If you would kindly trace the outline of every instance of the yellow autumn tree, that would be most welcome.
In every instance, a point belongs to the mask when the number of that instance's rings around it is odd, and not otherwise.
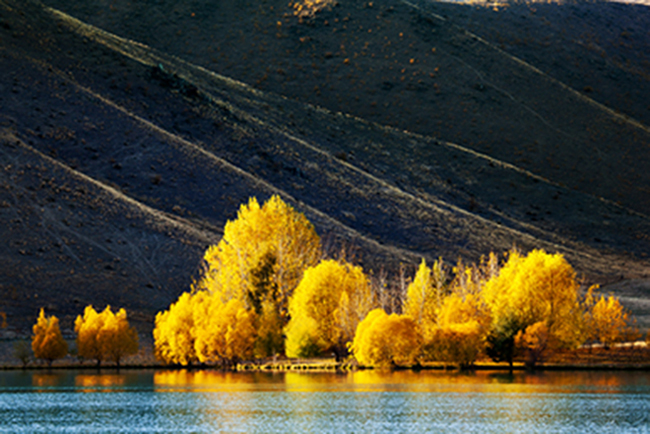
[[[68,352],[68,347],[67,343],[63,338],[59,326],[59,320],[55,315],[45,317],[44,309],[41,309],[36,323],[33,327],[32,348],[35,357],[46,360],[49,367],[54,360],[62,358],[66,356]]]
[[[126,310],[122,308],[115,313],[111,312],[110,306],[108,306],[102,313],[104,317],[103,327],[100,331],[100,339],[107,359],[113,361],[119,369],[121,360],[126,356],[136,354],[138,351],[139,345],[137,332],[128,322]]]
[[[277,343],[283,344],[282,329],[288,320],[288,300],[302,278],[305,269],[316,264],[321,256],[321,244],[313,226],[302,213],[298,212],[276,195],[260,206],[256,198],[251,198],[248,203],[241,206],[236,219],[226,224],[222,241],[207,250],[204,256],[206,266],[204,274],[197,287],[219,295],[225,304],[232,299],[238,299],[255,312],[259,329],[265,332],[259,336],[264,342],[256,346],[257,351],[268,351],[267,355],[283,352],[283,348],[278,348]],[[279,319],[282,326],[274,329],[268,327],[269,323]],[[266,311],[262,312],[265,305]]]
[[[226,366],[235,364],[238,360],[249,359],[253,356],[254,345],[256,336],[255,321],[255,313],[244,306],[243,302],[237,299],[232,299],[225,303],[220,298],[203,291],[195,294],[194,313],[194,346],[198,360],[202,363],[211,362],[216,362]]]
[[[179,296],[177,301],[170,306],[169,310],[158,313],[155,318],[155,325],[153,333],[154,341],[154,353],[157,359],[169,364],[173,364],[190,365],[198,360],[195,348],[194,318],[193,311],[196,306],[194,296],[189,293],[184,293]]]
[[[138,341],[137,332],[129,325],[125,309],[120,309],[117,313],[113,313],[109,305],[100,314],[90,305],[85,308],[83,315],[79,315],[75,321],[76,342],[78,355],[83,358],[96,360],[99,367],[104,360],[111,360],[119,366],[121,359],[125,356],[137,353],[138,349]]]
[[[599,342],[603,344],[605,348],[609,348],[613,343],[623,340],[629,327],[630,315],[620,302],[618,298],[612,295],[606,297],[603,295],[597,298],[594,294],[595,287],[591,287],[588,291],[585,301],[585,322],[587,333],[587,339],[591,342]]]
[[[527,326],[524,330],[520,330],[515,337],[514,342],[514,347],[519,351],[523,351],[526,357],[525,364],[528,366],[533,367],[538,363],[542,362],[545,353],[549,345],[549,333],[547,321],[538,321],[531,325]]]
[[[289,311],[291,319],[286,328],[286,352],[288,357],[302,357],[311,356],[326,351],[334,351],[338,358],[342,357],[347,351],[346,343],[352,341],[358,324],[376,304],[371,288],[369,280],[360,267],[333,260],[324,260],[314,267],[307,269],[302,280],[290,300]]]
[[[507,261],[496,276],[487,282],[482,292],[485,301],[490,309],[492,317],[491,330],[489,338],[488,353],[496,360],[508,360],[511,364],[514,353],[514,341],[518,333],[539,322],[544,322],[548,341],[546,349],[576,347],[581,341],[582,317],[578,299],[578,285],[575,271],[561,254],[549,254],[542,250],[533,250],[525,257],[515,251],[510,252]]]
[[[416,364],[420,351],[421,339],[416,322],[409,315],[387,314],[383,309],[379,308],[371,311],[358,325],[354,339],[349,348],[360,365],[370,367],[388,368],[399,366],[412,366]]]
[[[487,279],[498,269],[496,255],[490,254],[487,259],[482,258],[478,266],[466,266],[461,262],[454,268],[455,278],[448,283],[448,273],[440,259],[429,269],[423,260],[411,284],[409,285],[403,311],[415,321],[419,328],[422,339],[422,359],[426,361],[439,361],[465,367],[471,365],[483,349],[489,317],[489,311],[482,300],[481,291]]]
[[[104,317],[97,312],[90,304],[84,311],[83,316],[79,315],[75,321],[75,333],[77,333],[76,343],[78,356],[88,359],[93,359],[97,361],[97,366],[100,366],[105,357],[104,349],[100,337],[100,331],[103,327]]]
[[[485,346],[490,318],[489,311],[483,302],[480,294],[468,294],[464,295],[454,292],[445,297],[439,310],[437,324],[428,332],[429,340],[425,341],[423,349],[424,360],[433,360],[456,365],[462,368],[471,367]]]
[[[425,260],[423,259],[413,280],[408,286],[406,300],[404,304],[403,313],[411,317],[421,329],[426,341],[428,331],[432,329],[437,323],[437,319],[438,311],[446,294],[447,274],[441,259],[434,262],[432,268],[427,267]]]

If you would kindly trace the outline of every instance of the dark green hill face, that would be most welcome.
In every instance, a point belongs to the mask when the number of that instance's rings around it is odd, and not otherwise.
[[[396,270],[401,263],[416,264],[421,257],[476,260],[491,250],[500,252],[515,246],[563,252],[583,276],[598,282],[646,278],[648,245],[647,155],[648,133],[640,96],[648,84],[637,71],[647,52],[623,68],[606,56],[606,68],[590,71],[589,81],[608,84],[586,93],[564,79],[577,69],[537,61],[520,43],[516,53],[504,41],[526,28],[534,41],[569,42],[571,50],[583,64],[593,56],[567,28],[567,37],[548,38],[540,29],[543,18],[590,11],[580,30],[609,13],[608,5],[579,5],[506,10],[499,38],[492,10],[430,3],[425,10],[396,0],[370,3],[344,2],[301,21],[283,2],[113,2],[45,2],[65,13],[32,2],[0,0],[0,76],[0,136],[2,247],[0,295],[11,326],[27,329],[42,306],[62,318],[65,329],[86,304],[126,307],[144,328],[150,327],[155,312],[168,306],[198,276],[203,249],[218,241],[224,224],[251,195],[263,200],[277,193],[308,217],[328,242],[358,246],[358,257],[367,270]],[[626,111],[615,101],[614,70],[634,101]],[[637,30],[646,10],[619,9],[618,18]],[[628,294],[643,316],[644,280],[637,280]],[[624,54],[644,46],[635,39]],[[522,55],[532,66],[508,54]],[[483,38],[465,32],[464,25]]]

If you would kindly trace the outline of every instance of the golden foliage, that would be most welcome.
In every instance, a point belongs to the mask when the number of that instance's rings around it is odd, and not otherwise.
[[[157,314],[155,318],[155,325],[153,333],[154,341],[154,353],[157,359],[169,364],[180,364],[184,366],[196,362],[198,359],[195,349],[193,305],[193,296],[188,293],[184,293],[179,296],[177,301],[170,306],[169,310]]]
[[[306,270],[303,278],[290,301],[289,309],[291,320],[286,328],[286,351],[288,357],[299,357],[332,349],[340,348],[353,339],[357,325],[376,304],[370,285],[369,280],[360,267],[332,260],[324,260],[314,267]]]
[[[430,340],[428,341],[424,351],[424,355],[426,359],[456,365],[462,368],[466,368],[473,365],[484,346],[485,338],[485,330],[476,320],[462,323],[453,323],[439,326],[432,331]]]
[[[603,344],[607,349],[611,344],[623,340],[629,328],[630,315],[621,304],[618,298],[612,295],[606,297],[602,295],[597,299],[593,294],[595,287],[591,287],[588,292],[585,301],[586,308],[585,317],[587,337],[590,341],[597,341]]]
[[[452,282],[447,284],[447,274],[440,259],[434,263],[430,270],[423,260],[407,292],[407,297],[404,307],[404,312],[415,320],[422,338],[423,358],[427,360],[434,360],[466,366],[471,365],[483,349],[490,319],[489,311],[481,298],[481,291],[488,276],[494,274],[491,270],[496,267],[496,256],[491,254],[488,261],[483,261],[480,267],[466,267],[460,262],[454,270],[456,275]]]
[[[423,259],[413,280],[409,285],[407,289],[407,296],[403,311],[407,315],[414,319],[419,326],[426,328],[437,322],[437,315],[444,296],[444,288],[446,277],[446,273],[442,264],[442,260],[435,261],[432,268],[427,267],[425,260]]]
[[[75,321],[75,329],[78,355],[84,358],[97,360],[98,365],[104,360],[112,360],[119,366],[121,360],[124,356],[134,354],[138,351],[138,341],[137,332],[128,323],[126,311],[122,309],[113,314],[109,305],[99,314],[90,305],[85,308],[83,316],[78,316]]]
[[[354,339],[350,348],[356,359],[362,366],[373,367],[411,366],[415,364],[420,351],[420,337],[416,323],[410,316],[394,314],[389,315],[381,308],[370,311],[364,320],[359,323]]]
[[[189,365],[198,361],[202,363],[211,362],[230,363],[251,357],[256,336],[255,321],[255,313],[245,307],[242,301],[234,299],[224,303],[218,295],[201,290],[193,294],[183,293],[168,311],[157,313],[154,331],[154,350],[157,358],[166,363]]]
[[[77,342],[77,352],[80,357],[97,360],[98,365],[105,357],[100,338],[100,331],[103,326],[104,317],[95,311],[95,309],[90,305],[85,308],[83,316],[78,316],[75,321],[75,333],[77,333],[76,344]]]
[[[137,354],[139,345],[137,331],[129,325],[126,311],[122,308],[117,312],[113,314],[108,306],[104,312],[106,316],[101,334],[104,344],[104,348],[108,359],[114,362],[118,367],[123,357],[130,355]]]
[[[46,360],[51,365],[52,361],[64,357],[68,352],[68,347],[67,343],[63,338],[59,326],[59,321],[57,317],[53,315],[48,317],[45,316],[44,309],[41,309],[36,323],[33,327],[32,348],[35,357]]]
[[[305,269],[316,264],[321,255],[320,239],[308,219],[283,201],[279,196],[274,195],[261,206],[254,197],[248,203],[241,206],[236,219],[226,224],[222,240],[215,246],[211,246],[205,254],[206,271],[196,287],[219,296],[224,304],[233,299],[239,299],[263,321],[259,326],[264,326],[264,333],[260,335],[261,342],[255,346],[259,356],[269,356],[283,351],[283,341],[282,330],[288,320],[288,300],[302,278]],[[269,328],[269,321],[276,321],[279,317],[280,327]],[[262,312],[264,304],[267,312]],[[271,305],[274,312],[269,311]]]
[[[247,359],[252,357],[256,335],[255,322],[255,314],[244,306],[243,302],[237,299],[233,299],[224,304],[220,298],[204,292],[200,292],[194,295],[195,302],[194,313],[194,346],[199,362],[212,362],[231,363],[241,359]]]
[[[485,347],[485,342],[490,318],[490,314],[483,302],[480,294],[469,294],[462,296],[457,293],[452,293],[445,298],[439,311],[437,324],[429,325],[429,329],[424,333],[425,339],[423,355],[425,359],[439,361],[464,367],[471,366]]]
[[[254,197],[239,208],[237,219],[226,223],[222,240],[215,246],[211,246],[204,255],[205,273],[195,286],[193,294],[183,294],[168,311],[157,314],[154,335],[156,357],[167,363],[191,364],[197,361],[227,363],[256,356],[263,357],[283,352],[284,339],[282,333],[288,317],[288,300],[302,277],[305,269],[316,264],[321,254],[320,240],[312,225],[303,214],[297,212],[278,196],[273,196],[261,206]]]
[[[465,366],[472,365],[484,349],[496,360],[512,360],[515,347],[525,349],[532,364],[541,359],[546,350],[575,347],[583,341],[585,329],[591,329],[593,339],[611,343],[632,329],[621,326],[629,319],[617,299],[592,300],[587,313],[578,300],[578,285],[575,272],[562,255],[535,250],[525,256],[513,249],[501,269],[496,255],[492,253],[475,265],[468,266],[459,261],[452,280],[441,258],[429,268],[423,259],[407,291],[401,315],[389,315],[382,310],[371,311],[377,304],[368,279],[361,269],[344,261],[325,260],[318,262],[322,254],[320,240],[311,223],[278,196],[273,196],[261,206],[254,197],[240,207],[236,220],[227,222],[222,240],[204,253],[205,272],[191,293],[182,294],[169,310],[157,314],[154,335],[156,357],[165,362],[185,365],[197,362],[233,363],[238,360],[286,353],[290,357],[308,357],[332,350],[339,358],[350,344],[359,362],[371,366],[411,364],[420,358]],[[304,2],[295,9],[300,12],[302,7],[316,7],[323,2]],[[88,353],[93,354],[91,338]]]
[[[541,250],[533,250],[525,258],[516,252],[511,252],[507,262],[500,271],[498,276],[488,281],[482,294],[492,312],[493,324],[508,320],[517,323],[517,332],[540,321],[544,321],[548,330],[550,345],[558,347],[575,347],[580,343],[581,318],[578,297],[579,288],[574,270],[561,254],[549,254]]]
[[[303,214],[296,211],[275,194],[261,207],[254,197],[239,209],[237,219],[227,222],[222,240],[215,246],[211,246],[206,252],[204,257],[207,267],[204,279],[199,283],[199,287],[221,295],[225,302],[233,298],[244,301],[258,312],[265,297],[270,296],[279,307],[281,315],[285,315],[288,298],[299,282],[305,269],[316,264],[321,254],[320,240],[312,225]]]

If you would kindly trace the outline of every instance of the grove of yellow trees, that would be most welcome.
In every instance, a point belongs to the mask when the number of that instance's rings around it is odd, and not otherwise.
[[[291,357],[309,357],[333,352],[339,360],[350,351],[361,365],[386,367],[433,362],[468,367],[483,355],[512,364],[515,355],[523,356],[531,366],[543,360],[548,351],[576,347],[588,340],[608,345],[620,338],[628,326],[629,317],[616,298],[581,297],[575,271],[562,255],[534,250],[525,255],[515,250],[509,252],[502,263],[493,252],[476,265],[459,264],[451,269],[440,258],[429,267],[423,260],[407,289],[401,306],[393,307],[396,312],[390,314],[378,307],[379,293],[361,268],[343,260],[323,259],[320,239],[308,219],[275,195],[261,206],[254,197],[240,208],[236,219],[226,224],[223,239],[204,254],[205,266],[201,278],[166,311],[156,314],[154,334],[155,354],[161,361],[172,364],[215,363],[227,366],[242,360],[280,355]],[[87,356],[99,360],[89,337]]]
[[[254,197],[241,207],[235,220],[227,222],[221,242],[207,250],[204,257],[206,266],[202,279],[198,282],[197,289],[206,291],[226,303],[232,299],[239,299],[244,306],[254,312],[258,327],[262,333],[258,337],[261,342],[256,346],[257,354],[262,357],[284,352],[282,331],[288,320],[288,307],[289,299],[302,278],[304,271],[309,267],[316,265],[322,254],[320,240],[313,226],[304,215],[287,204],[275,194],[261,206]],[[269,323],[279,323],[281,327],[268,327]]]
[[[128,323],[126,311],[122,309],[113,314],[109,305],[100,314],[91,306],[86,306],[83,315],[79,315],[75,321],[76,342],[78,355],[83,358],[96,360],[98,366],[105,360],[113,361],[119,367],[121,359],[126,356],[138,353],[138,339],[137,332]]]
[[[190,293],[185,293],[166,311],[156,315],[154,335],[155,353],[158,358],[167,363],[191,364],[195,362],[230,364],[239,360],[283,354],[285,341],[283,331],[289,320],[289,300],[307,268],[316,265],[322,254],[320,240],[313,227],[306,217],[287,204],[278,196],[273,196],[261,206],[254,197],[241,206],[236,219],[226,224],[222,240],[215,246],[209,247],[204,255],[205,267],[203,274]]]

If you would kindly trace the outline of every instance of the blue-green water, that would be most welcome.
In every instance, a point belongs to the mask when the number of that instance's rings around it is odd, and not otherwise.
[[[317,373],[224,373],[209,371],[123,371],[119,372],[69,371],[38,372],[0,371],[0,432],[52,433],[65,432],[102,432],[273,433],[450,432],[475,433],[641,433],[650,432],[650,372],[559,372],[506,374],[486,372],[467,374],[436,372],[377,372],[365,371],[343,374]]]

